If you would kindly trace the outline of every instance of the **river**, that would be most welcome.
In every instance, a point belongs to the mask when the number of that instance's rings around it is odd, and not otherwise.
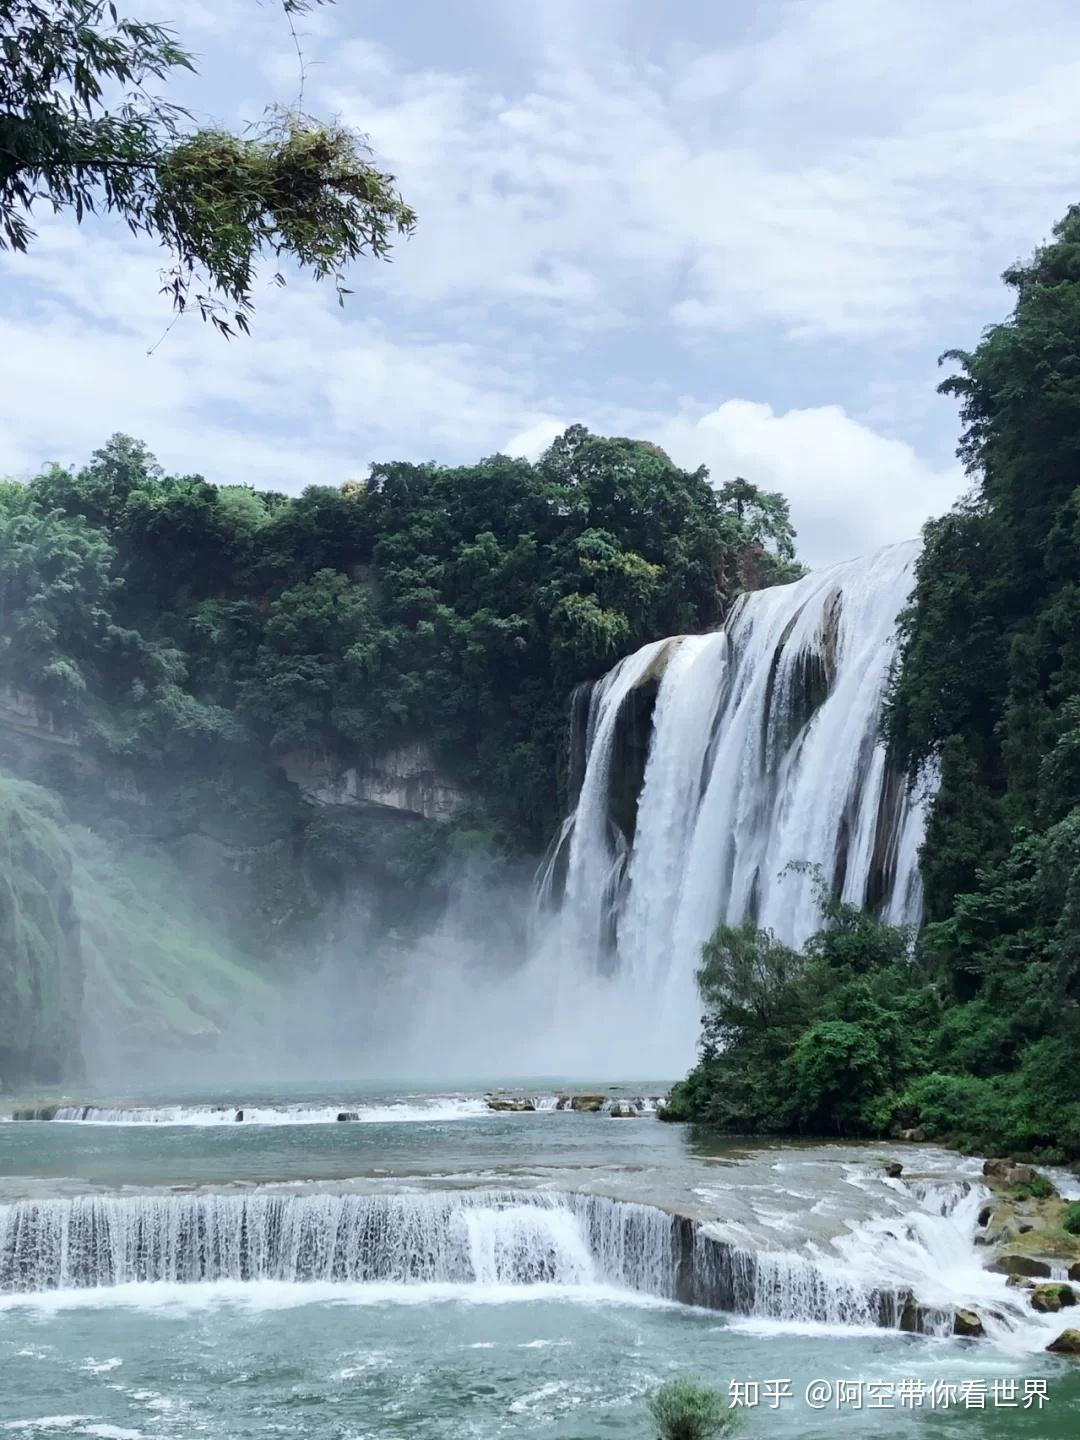
[[[974,1234],[983,1197],[978,1163],[928,1146],[715,1142],[644,1113],[631,1119],[551,1108],[576,1085],[532,1083],[509,1092],[546,1108],[524,1113],[490,1112],[482,1086],[446,1092],[382,1088],[65,1098],[72,1117],[0,1124],[0,1429],[30,1437],[95,1436],[108,1440],[298,1436],[329,1440],[649,1436],[643,1398],[664,1379],[692,1373],[722,1388],[757,1383],[759,1404],[743,1406],[749,1434],[792,1435],[1074,1436],[1079,1425],[1080,1374],[1043,1351],[1062,1321],[1025,1310],[1023,1297],[983,1269]],[[953,1305],[976,1305],[989,1320],[986,1340],[899,1331],[895,1298],[908,1292],[924,1306],[924,1328],[945,1332]],[[663,1087],[642,1082],[606,1092],[620,1105],[648,1103]],[[832,1387],[821,1409],[806,1402],[811,1381]],[[891,1157],[905,1165],[899,1180],[884,1174]]]

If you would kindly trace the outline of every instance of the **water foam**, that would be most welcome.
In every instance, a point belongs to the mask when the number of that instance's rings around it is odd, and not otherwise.
[[[206,1104],[154,1106],[63,1105],[19,1113],[15,1118],[50,1120],[54,1123],[143,1126],[148,1125],[173,1126],[266,1125],[291,1126],[346,1122],[374,1124],[439,1123],[477,1118],[489,1112],[485,1100],[464,1096],[436,1096],[381,1103],[343,1101],[332,1105],[288,1104]]]

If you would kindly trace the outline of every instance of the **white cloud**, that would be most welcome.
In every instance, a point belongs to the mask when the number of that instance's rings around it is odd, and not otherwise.
[[[679,466],[692,471],[704,463],[715,486],[741,475],[764,490],[778,490],[788,498],[798,535],[799,558],[813,567],[827,565],[917,535],[927,519],[948,509],[966,484],[959,464],[938,469],[924,462],[910,445],[888,437],[848,415],[840,405],[795,409],[777,415],[768,404],[733,398],[712,409],[685,410],[673,416],[624,413],[588,421],[593,430],[623,433],[657,442]],[[548,418],[512,437],[503,448],[509,453],[535,459],[569,422]]]
[[[0,369],[6,400],[0,466],[26,472],[48,457],[79,461],[114,428],[141,435],[169,466],[289,489],[360,473],[371,458],[463,460],[505,447],[536,454],[568,419],[657,440],[685,465],[708,463],[719,481],[734,473],[790,494],[806,556],[830,558],[910,534],[960,488],[956,469],[927,461],[914,446],[951,422],[925,415],[933,356],[948,343],[967,343],[1005,307],[996,273],[1041,238],[1069,200],[1080,165],[1080,14],[1061,0],[941,4],[934,0],[789,0],[741,14],[688,0],[675,23],[663,8],[603,0],[585,7],[563,0],[523,10],[511,0],[447,7],[418,0],[410,31],[378,7],[361,17],[342,4],[304,17],[308,107],[362,127],[420,214],[420,229],[389,266],[358,264],[347,310],[308,282],[261,294],[254,337],[226,346],[192,319],[177,326],[149,361],[144,354],[168,323],[153,250],[95,224],[83,232],[48,219],[30,257],[0,256]],[[180,95],[199,114],[256,114],[266,97],[289,98],[297,78],[295,53],[278,9],[241,0],[145,0],[205,51],[206,86]],[[653,395],[755,395],[711,408],[691,401],[645,413]],[[439,47],[440,27],[465,25],[464,45]]]
[[[650,435],[681,465],[689,469],[705,463],[716,485],[740,475],[764,489],[778,490],[788,497],[799,538],[799,558],[813,566],[835,562],[916,535],[927,518],[948,508],[965,485],[959,465],[938,470],[922,461],[910,445],[883,435],[852,418],[839,405],[775,412],[769,405],[734,398],[697,417],[682,415],[653,427]]]

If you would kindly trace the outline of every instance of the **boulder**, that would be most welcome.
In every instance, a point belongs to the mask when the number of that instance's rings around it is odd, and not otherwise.
[[[1029,1290],[1034,1290],[1036,1282],[1032,1279],[1017,1274],[1013,1274],[1008,1276],[1006,1283],[1008,1288],[1021,1288]]]
[[[237,1109],[234,1116],[234,1122],[243,1122],[244,1118],[244,1113],[243,1109]]]
[[[983,1206],[979,1213],[977,1222],[980,1228],[984,1228],[988,1226],[993,1215],[993,1206],[989,1204]]]
[[[1069,1356],[1080,1357],[1080,1330],[1069,1328],[1061,1332],[1046,1348],[1048,1352]]]
[[[1026,1276],[1049,1279],[1053,1273],[1051,1267],[1047,1262],[1027,1255],[1009,1253],[1000,1256],[986,1267],[991,1272],[1007,1275]]]
[[[1071,1265],[1068,1271],[1068,1277],[1070,1281],[1080,1282],[1080,1260]]]
[[[900,1178],[903,1172],[903,1167],[901,1163],[897,1161],[888,1161],[885,1166],[885,1173],[888,1178]]]
[[[978,1314],[972,1310],[965,1308],[958,1308],[954,1313],[953,1334],[969,1338],[979,1338],[985,1335],[983,1324]]]
[[[1057,1313],[1060,1309],[1073,1306],[1077,1303],[1075,1294],[1069,1284],[1055,1283],[1035,1285],[1031,1295],[1031,1304],[1033,1309],[1041,1313]]]
[[[940,1313],[924,1306],[918,1302],[910,1292],[905,1292],[903,1306],[901,1310],[898,1325],[899,1330],[905,1333],[920,1334],[937,1334],[940,1317]]]
[[[1028,1185],[1034,1181],[1037,1173],[1033,1166],[1023,1164],[1019,1164],[1009,1168],[1004,1177],[1007,1184],[1014,1185]]]
[[[524,1099],[488,1098],[488,1108],[493,1111],[518,1113],[525,1112],[531,1112],[535,1110],[535,1103],[531,1100]]]
[[[571,1099],[571,1109],[577,1112],[595,1113],[601,1111],[608,1098],[604,1095],[574,1095]]]
[[[1008,1158],[994,1158],[984,1161],[983,1168],[983,1174],[988,1178],[1004,1180],[1009,1172],[1013,1167],[1013,1161]]]
[[[345,1122],[356,1121],[359,1117],[357,1112],[353,1111],[342,1111],[337,1113],[336,1120],[339,1122]]]
[[[901,1130],[899,1136],[901,1140],[917,1143],[921,1143],[927,1141],[927,1134],[924,1128],[920,1125],[913,1128]]]

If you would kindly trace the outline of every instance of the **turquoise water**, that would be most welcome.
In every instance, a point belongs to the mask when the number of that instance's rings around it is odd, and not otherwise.
[[[587,1254],[586,1231],[558,1197],[584,1192],[706,1217],[731,1243],[822,1256],[854,1234],[860,1245],[844,1252],[849,1273],[892,1264],[924,1220],[930,1246],[950,1237],[940,1216],[920,1209],[920,1185],[970,1186],[971,1164],[926,1147],[904,1152],[906,1170],[932,1176],[905,1189],[880,1179],[880,1147],[722,1145],[654,1120],[571,1114],[486,1115],[477,1107],[456,1119],[287,1124],[101,1125],[22,1122],[0,1125],[0,1209],[66,1215],[88,1195],[109,1196],[110,1214],[174,1217],[207,1197],[231,1197],[248,1218],[267,1195],[326,1209],[334,1229],[340,1197],[367,1197],[428,1219],[402,1240],[383,1232],[383,1247],[430,1245],[446,1214],[469,1278],[334,1281],[293,1266],[302,1279],[163,1279],[91,1285],[102,1232],[95,1230],[81,1287],[8,1288],[0,1297],[0,1431],[31,1437],[92,1436],[107,1440],[304,1436],[312,1440],[492,1440],[496,1437],[649,1437],[644,1398],[663,1379],[693,1373],[727,1391],[731,1382],[790,1381],[791,1398],[745,1410],[746,1433],[785,1436],[1028,1436],[1051,1440],[1080,1433],[1080,1370],[1044,1354],[1042,1331],[971,1342],[840,1324],[701,1311],[632,1289]],[[899,1405],[899,1390],[874,1392],[880,1408],[854,1408],[854,1397],[813,1410],[803,1394],[813,1380],[930,1388],[934,1382],[985,1385],[986,1408]],[[1048,1397],[1043,1409],[994,1406],[993,1383],[1044,1380]],[[960,1238],[956,1285],[978,1277],[978,1253]],[[942,1280],[928,1251],[924,1281],[930,1292]],[[520,1193],[555,1208],[514,1208]],[[461,1191],[477,1203],[456,1211]],[[141,1229],[132,1253],[145,1259]]]

